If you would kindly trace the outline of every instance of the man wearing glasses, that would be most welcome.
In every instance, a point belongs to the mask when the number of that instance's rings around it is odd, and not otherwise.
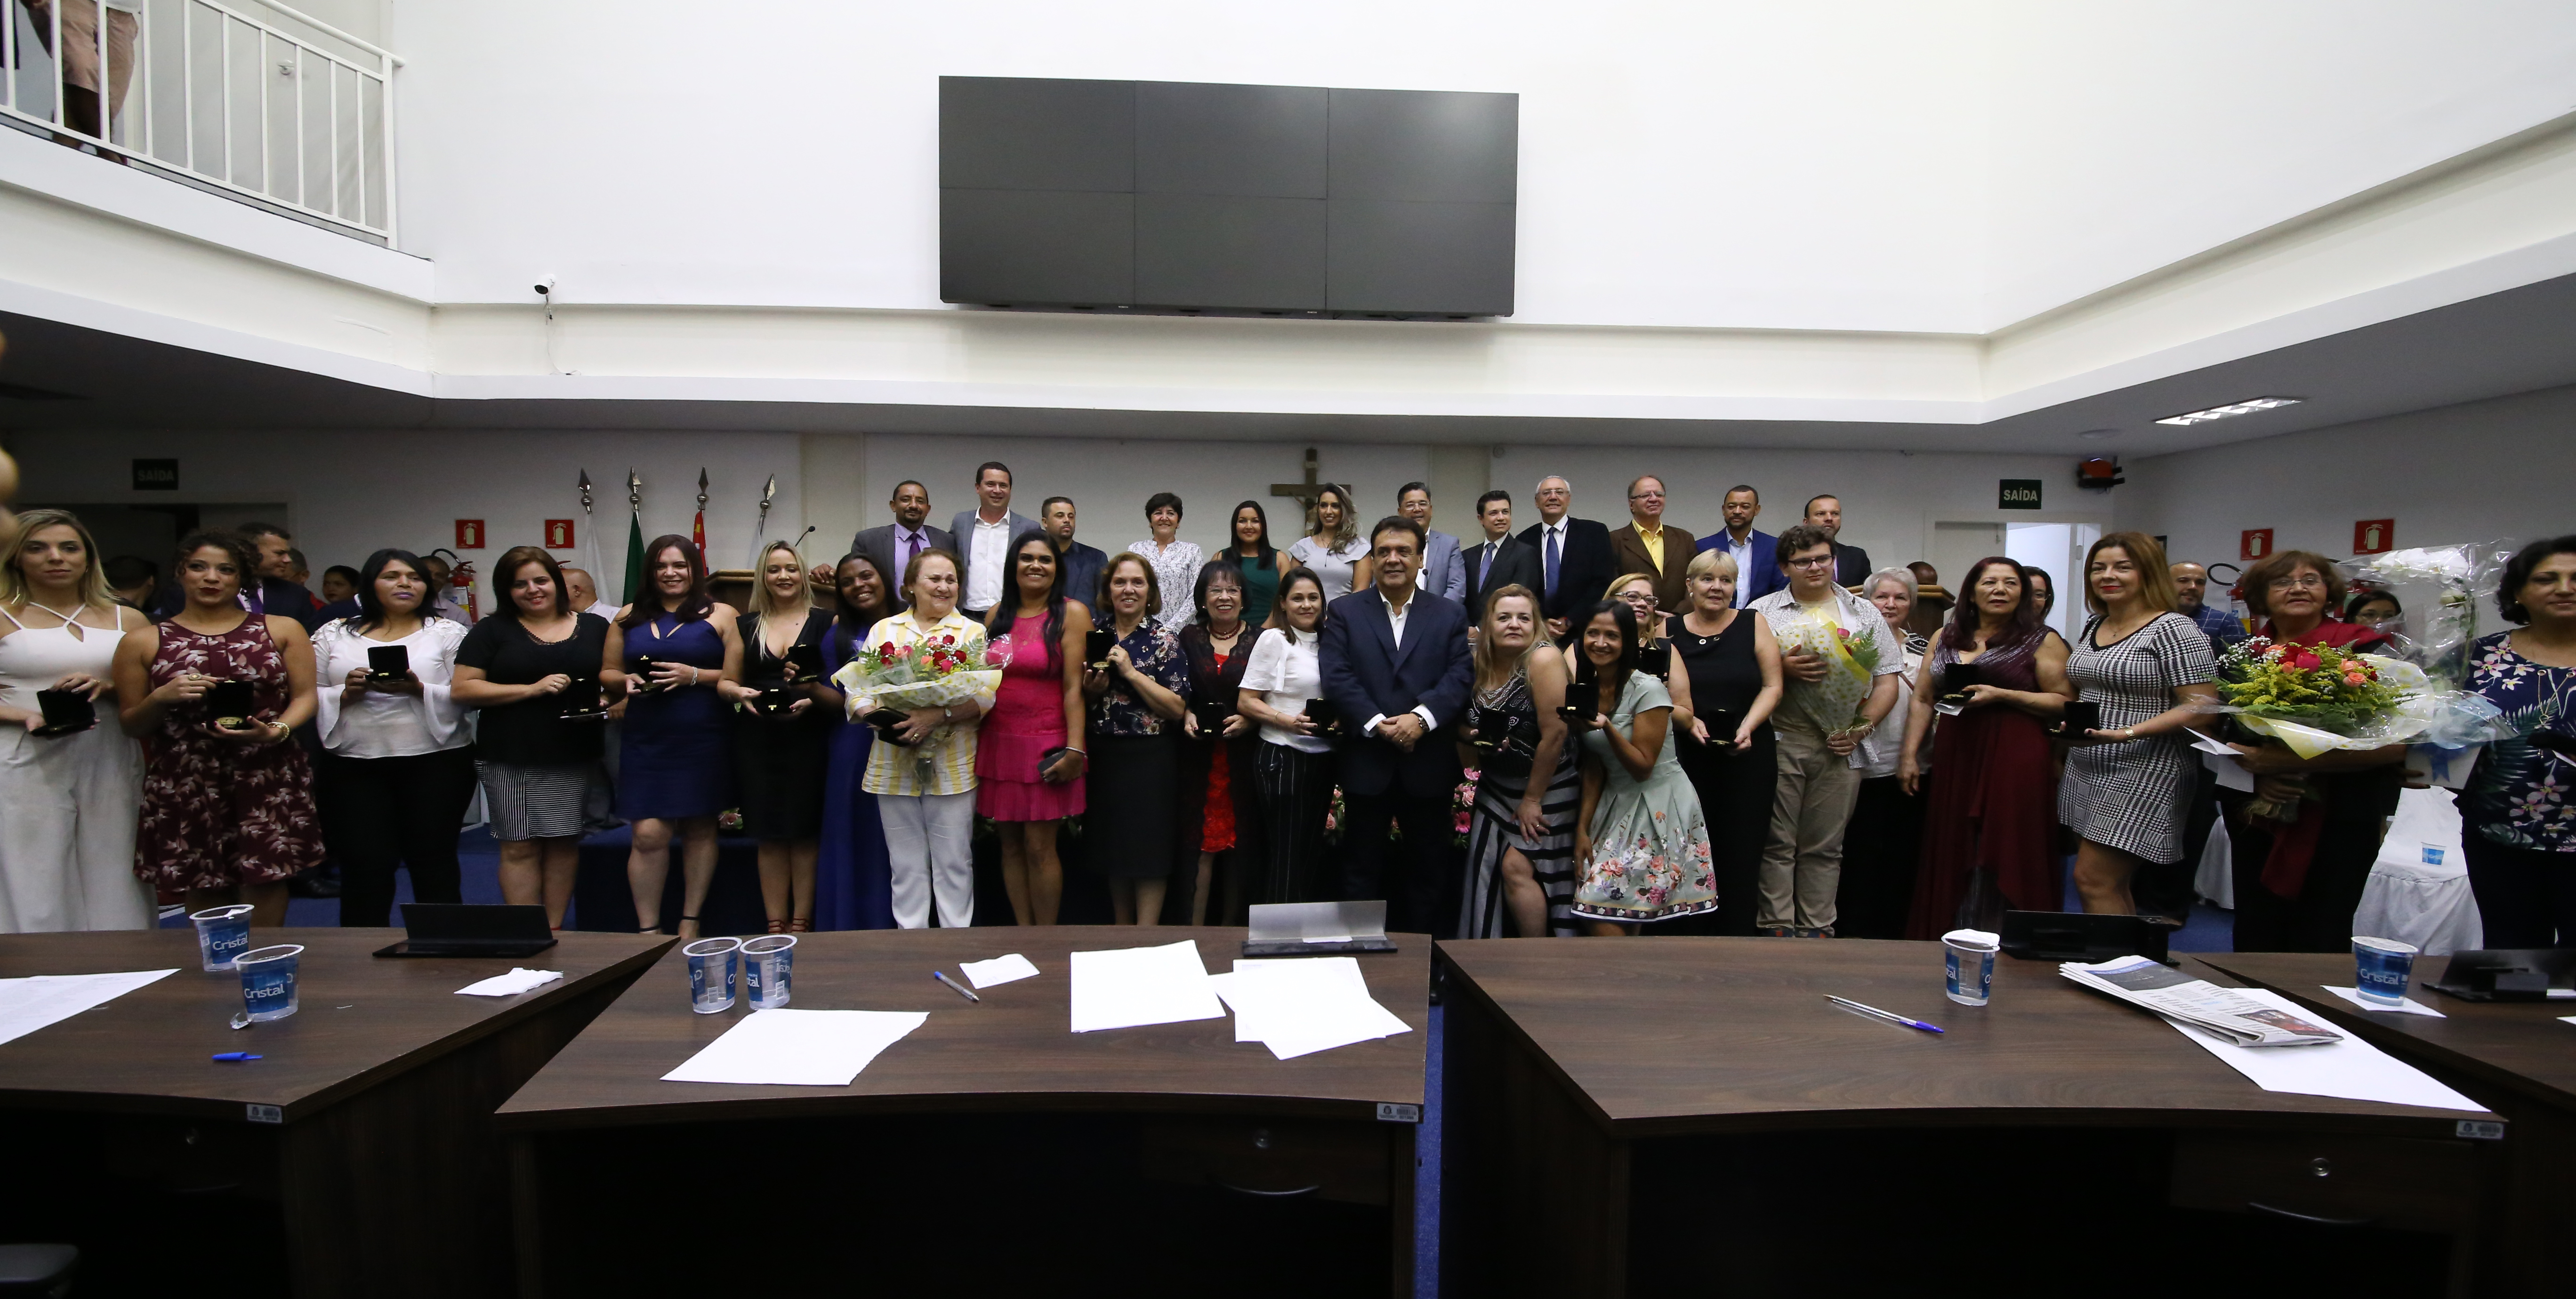
[[[1766,617],[1779,641],[1787,695],[1773,715],[1778,767],[1772,823],[1759,870],[1758,932],[1774,936],[1832,937],[1844,835],[1860,786],[1850,756],[1858,743],[1885,718],[1896,700],[1896,676],[1904,671],[1904,650],[1876,608],[1835,581],[1836,548],[1827,530],[1805,522],[1783,531],[1775,554],[1790,583],[1748,607]],[[1867,638],[1877,650],[1866,692],[1854,699],[1846,669],[1805,648],[1823,628],[1838,628],[1854,642]]]
[[[1684,570],[1698,549],[1697,540],[1684,531],[1663,526],[1668,491],[1661,479],[1651,475],[1636,478],[1627,489],[1632,523],[1610,534],[1615,560],[1616,576],[1634,573],[1653,574],[1658,609],[1669,614],[1683,610],[1687,592]]]

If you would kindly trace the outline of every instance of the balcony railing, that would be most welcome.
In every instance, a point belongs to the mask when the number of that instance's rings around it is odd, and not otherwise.
[[[103,0],[65,0],[1,0],[9,19],[0,26],[0,114],[152,168],[391,246],[396,234],[391,81],[399,57],[281,5],[253,3],[240,10],[208,0]]]

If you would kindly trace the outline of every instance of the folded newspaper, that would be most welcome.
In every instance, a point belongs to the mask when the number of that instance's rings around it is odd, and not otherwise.
[[[2143,957],[2131,956],[2095,964],[2065,962],[2058,967],[2064,977],[2144,1008],[2182,1025],[2197,1028],[2240,1046],[2292,1046],[2329,1044],[2344,1040],[2342,1034],[2287,1011],[2277,1009]]]

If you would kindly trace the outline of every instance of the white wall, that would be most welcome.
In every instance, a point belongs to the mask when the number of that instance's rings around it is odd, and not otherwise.
[[[792,537],[802,526],[798,439],[782,434],[438,433],[367,431],[270,433],[98,432],[16,435],[7,449],[21,463],[21,504],[287,502],[290,527],[316,575],[331,564],[357,565],[376,547],[453,548],[456,518],[481,518],[489,531],[487,547],[459,555],[484,561],[478,593],[489,604],[488,564],[511,546],[540,543],[547,518],[583,519],[576,482],[585,467],[594,484],[603,596],[615,600],[624,569],[628,516],[624,481],[630,465],[644,478],[643,530],[647,536],[690,533],[699,467],[710,476],[707,537],[715,567],[748,568],[761,487],[771,472],[781,480],[769,534]],[[136,457],[177,457],[181,476],[178,492],[131,491],[130,460]],[[555,552],[564,562],[581,562],[592,537],[577,535],[575,549]]]
[[[2243,530],[2272,528],[2278,549],[2304,548],[2338,559],[2351,555],[2354,524],[2364,519],[2395,518],[2395,545],[2409,547],[2505,539],[2524,541],[2576,532],[2576,437],[2576,388],[2562,388],[2127,463],[2128,485],[2116,490],[2122,526],[2167,536],[2175,559],[2235,562]]]

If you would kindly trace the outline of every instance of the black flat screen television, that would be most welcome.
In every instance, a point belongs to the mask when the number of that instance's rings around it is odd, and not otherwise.
[[[1510,315],[1513,309],[1517,168],[1517,95],[1156,82],[943,77],[940,86],[941,277],[943,301],[998,306],[1164,309],[1433,318]]]

